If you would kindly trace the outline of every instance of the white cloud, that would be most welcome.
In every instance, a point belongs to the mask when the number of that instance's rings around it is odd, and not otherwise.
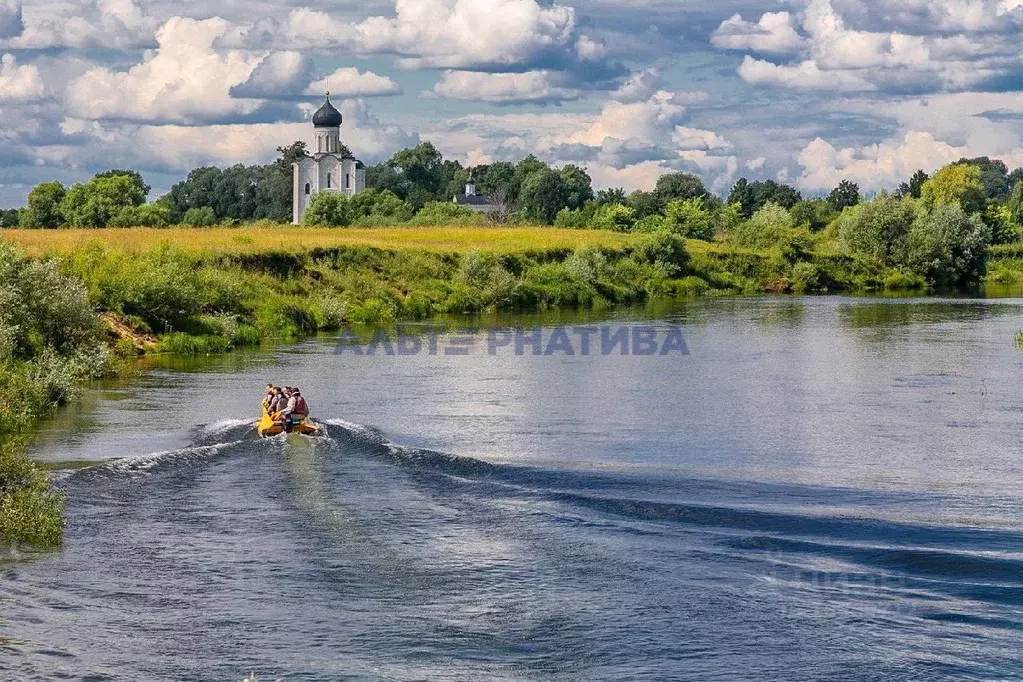
[[[158,49],[147,53],[143,61],[123,73],[100,67],[90,70],[69,85],[68,102],[75,116],[93,119],[114,119],[187,124],[253,112],[261,103],[257,101],[231,98],[230,88],[245,83],[262,60],[262,56],[236,50],[219,53],[212,48],[213,43],[229,29],[227,22],[218,18],[200,21],[175,17],[162,26],[157,33]]]
[[[654,68],[649,68],[632,72],[612,95],[613,99],[623,102],[634,102],[647,100],[663,87],[663,79],[658,69]]]
[[[368,52],[380,52],[404,55],[399,64],[407,68],[443,68],[504,67],[531,63],[546,54],[574,50],[575,13],[572,8],[557,4],[545,7],[532,0],[396,0],[394,17],[370,17],[357,25],[357,49]]]
[[[762,169],[766,162],[766,158],[761,156],[750,160],[745,163],[745,168],[752,170],[757,170]]]
[[[46,93],[45,86],[37,68],[32,65],[19,66],[14,55],[4,54],[0,59],[0,103],[9,102],[27,102],[42,99]]]
[[[791,15],[787,12],[767,13],[762,15],[757,23],[745,21],[739,13],[721,23],[711,36],[711,43],[718,48],[736,50],[750,50],[758,52],[785,53],[798,51],[804,46],[806,41],[795,29]]]
[[[724,137],[713,131],[682,126],[677,126],[673,134],[673,141],[676,148],[680,150],[691,151],[723,150],[730,149],[731,145]]]
[[[95,0],[78,3],[33,3],[23,9],[24,30],[5,40],[0,40],[0,46],[12,48],[42,49],[54,47],[90,48],[94,47],[124,49],[153,45],[153,31],[158,24],[158,20],[144,14],[133,0]],[[9,6],[9,0],[3,0]],[[0,38],[4,37],[0,30]]]
[[[964,147],[955,147],[934,138],[929,132],[908,131],[902,139],[856,148],[852,147],[839,149],[822,139],[818,138],[805,147],[796,157],[803,170],[797,181],[799,187],[807,189],[826,189],[834,187],[843,179],[850,179],[865,188],[892,187],[909,177],[918,169],[932,170],[967,155],[969,150]]]
[[[833,71],[825,71],[820,69],[815,61],[809,60],[790,65],[777,65],[764,60],[759,60],[747,55],[739,67],[738,73],[745,82],[755,85],[764,85],[796,90],[867,91],[877,88],[853,70]]]
[[[285,97],[302,91],[309,81],[313,65],[309,57],[297,51],[283,51],[269,54],[262,58],[244,82],[230,89],[229,93],[234,97],[267,98]]]
[[[402,93],[402,88],[389,77],[379,75],[373,72],[360,72],[356,67],[341,67],[326,77],[313,81],[305,88],[304,93],[308,95],[322,95],[328,90],[339,97],[346,98],[395,95]]]
[[[454,99],[488,102],[497,104],[540,103],[578,99],[582,94],[577,90],[556,85],[551,73],[547,71],[530,71],[522,73],[508,73],[490,74],[477,72],[448,70],[444,73],[441,79],[430,92],[432,96]]]

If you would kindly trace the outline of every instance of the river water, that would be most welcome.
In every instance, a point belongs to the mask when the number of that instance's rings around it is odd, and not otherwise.
[[[1023,390],[1020,383],[1023,354],[1012,341],[1023,323],[1023,300],[881,300],[824,297],[708,300],[598,315],[491,320],[513,326],[580,324],[681,326],[689,353],[647,356],[515,353],[510,345],[488,355],[484,332],[466,354],[357,355],[328,338],[207,360],[164,362],[128,384],[100,386],[48,425],[34,450],[54,465],[70,499],[67,541],[61,552],[13,555],[0,560],[0,680],[240,680],[253,671],[263,680],[1023,680]],[[257,440],[252,428],[265,383],[300,385],[325,433]]]

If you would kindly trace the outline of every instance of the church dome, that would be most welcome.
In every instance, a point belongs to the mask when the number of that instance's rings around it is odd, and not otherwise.
[[[313,125],[316,127],[339,127],[342,123],[342,114],[330,103],[328,94],[323,105],[315,112],[312,118]]]

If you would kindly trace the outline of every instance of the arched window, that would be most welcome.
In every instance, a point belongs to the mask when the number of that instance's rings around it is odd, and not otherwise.
[[[331,174],[332,173],[328,172],[326,178],[326,186],[327,188],[331,188]]]
[[[309,195],[311,191],[311,187],[310,183],[306,183],[304,187],[304,191],[305,195]]]

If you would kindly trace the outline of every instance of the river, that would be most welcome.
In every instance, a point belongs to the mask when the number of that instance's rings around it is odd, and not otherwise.
[[[98,386],[48,424],[33,448],[35,456],[52,464],[69,497],[67,545],[58,552],[10,555],[0,560],[0,680],[240,680],[252,671],[262,680],[1023,680],[1023,390],[1015,334],[1023,325],[1023,300],[817,298],[707,299],[601,314],[506,318],[496,323],[545,326],[544,339],[561,325],[681,327],[689,354],[514,353],[514,344],[488,352],[486,331],[462,354],[359,355],[329,338],[209,359],[163,361],[133,381]],[[325,433],[257,440],[252,426],[265,383],[300,385]]]

